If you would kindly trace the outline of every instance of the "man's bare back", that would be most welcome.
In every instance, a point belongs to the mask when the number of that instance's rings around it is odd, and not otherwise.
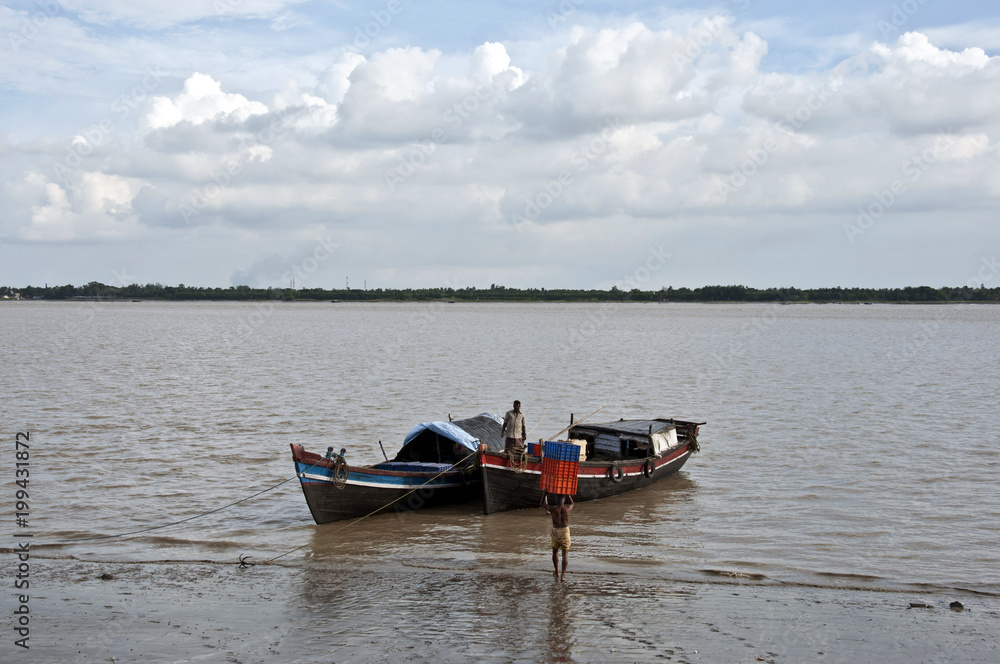
[[[571,496],[565,496],[565,502],[551,506],[547,504],[545,506],[546,511],[550,514],[553,527],[560,528],[569,526],[570,514],[574,506]]]

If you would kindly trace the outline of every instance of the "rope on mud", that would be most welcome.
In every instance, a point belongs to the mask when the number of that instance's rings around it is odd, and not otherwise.
[[[109,535],[78,538],[53,542],[51,544],[59,545],[64,544],[71,544],[79,542],[118,538],[139,534],[175,525],[200,518],[223,510],[236,505],[273,490],[296,478],[300,475],[296,474],[272,486],[266,488],[251,495],[215,509],[189,517],[168,523],[128,532]],[[317,463],[302,472],[307,472],[319,464]]]
[[[477,454],[478,449],[436,475],[393,500],[369,513],[358,518],[330,533],[324,533],[328,535],[334,535],[387,508],[425,486],[429,483],[463,463]],[[274,557],[267,560],[267,562],[272,562],[309,545],[308,543],[289,550]]]
[[[297,474],[262,490],[233,502],[211,510],[179,520],[133,531],[108,535],[87,537],[56,541],[51,543],[56,545],[71,544],[82,542],[126,537],[164,528],[194,520],[226,509],[273,490],[301,476]],[[332,533],[335,534],[387,508],[425,486],[429,483],[463,463],[477,454],[476,450],[426,481],[383,506],[355,520]],[[309,545],[305,544],[285,552],[267,560],[271,562]],[[240,556],[239,564],[241,568],[255,565],[249,561],[250,556]],[[317,462],[305,470],[302,474],[307,472],[320,463]]]

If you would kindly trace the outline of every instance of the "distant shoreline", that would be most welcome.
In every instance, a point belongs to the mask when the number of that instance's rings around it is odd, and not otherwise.
[[[93,282],[84,286],[0,287],[0,296],[5,300],[84,301],[269,301],[296,302],[431,302],[452,303],[529,302],[596,303],[632,302],[639,303],[701,303],[860,304],[915,304],[1000,303],[1000,288],[945,287],[863,288],[819,288],[813,289],[779,288],[758,289],[742,286],[706,286],[694,289],[669,287],[646,291],[638,289],[624,290],[614,287],[608,290],[585,289],[519,289],[493,285],[487,289],[472,288],[372,289],[287,289],[238,287],[214,288],[152,284],[116,287]]]

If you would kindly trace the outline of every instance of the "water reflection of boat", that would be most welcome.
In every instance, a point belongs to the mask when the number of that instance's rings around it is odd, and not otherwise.
[[[575,501],[586,501],[617,495],[653,484],[677,472],[691,455],[698,450],[697,436],[701,423],[670,419],[648,420],[623,420],[600,424],[578,424],[569,428],[568,439],[579,441],[586,450],[586,458],[579,463]],[[484,510],[486,514],[508,510],[538,507],[543,495],[540,486],[542,457],[515,451],[509,452],[481,447],[479,462],[482,469]]]
[[[360,571],[413,570],[486,571],[509,570],[517,574],[541,572],[552,575],[549,557],[551,519],[540,509],[504,512],[482,517],[481,498],[428,510],[383,513],[355,524],[348,521],[326,527],[311,526],[301,531],[305,539],[305,559],[321,568]],[[699,489],[697,483],[683,472],[637,492],[583,504],[574,512],[573,531],[574,546],[586,551],[584,558],[576,558],[572,563],[574,570],[606,571],[609,565],[623,565],[625,570],[636,566],[680,560],[687,566],[697,565],[701,544],[697,528],[690,521],[692,514],[696,520],[700,513],[692,502]]]
[[[686,568],[696,564],[701,543],[698,537],[698,529],[687,519],[700,514],[692,500],[698,491],[698,484],[684,472],[635,492],[579,504],[571,521],[573,547],[586,552],[584,559],[570,555],[573,570],[606,571],[612,566],[628,569],[670,561],[682,561]],[[478,519],[468,516],[461,521],[463,535],[473,536],[475,540],[462,539],[454,545],[472,552],[472,559],[482,569],[530,567],[551,575],[552,567],[548,556],[539,557],[539,552],[549,552],[551,519],[541,508],[502,512]],[[416,517],[431,516],[425,512],[406,515],[407,529]],[[459,522],[452,517],[442,514],[441,525]],[[420,545],[441,544],[430,537]]]
[[[291,444],[296,470],[309,508],[317,524],[359,517],[387,510],[401,512],[438,504],[469,500],[480,492],[481,474],[477,472],[475,452],[482,446],[489,450],[500,451],[504,447],[500,438],[501,422],[495,415],[484,414],[463,420],[429,422],[416,425],[407,435],[394,459],[372,465],[354,466],[347,463],[343,451],[336,455],[331,447],[325,456],[305,451],[301,445]]]

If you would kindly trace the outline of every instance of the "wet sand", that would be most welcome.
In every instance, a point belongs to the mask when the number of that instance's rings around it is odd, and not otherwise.
[[[124,563],[55,558],[32,558],[30,651],[15,647],[11,629],[5,629],[0,653],[4,662],[470,662],[874,662],[1000,662],[1000,598],[971,594],[788,586],[706,575],[703,581],[673,580],[628,573],[573,572],[572,561],[567,583],[556,582],[543,554],[537,563],[518,569],[472,565],[460,569],[387,560],[384,567],[341,565],[305,560],[249,567],[205,562]],[[8,620],[15,607],[10,593],[3,593],[3,612]],[[5,556],[0,575],[12,578],[11,556]],[[966,607],[959,613],[948,607],[955,599]]]

